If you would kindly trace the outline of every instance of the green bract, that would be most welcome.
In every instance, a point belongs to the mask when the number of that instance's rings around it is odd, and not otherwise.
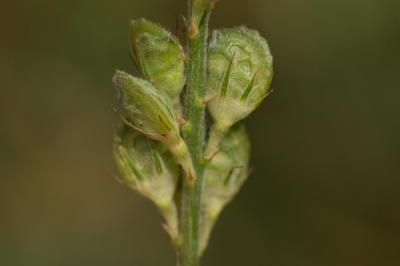
[[[177,211],[174,198],[180,172],[179,167],[166,147],[160,143],[149,139],[142,134],[124,125],[115,137],[114,146],[114,156],[123,181],[127,185],[151,200],[157,205],[165,218],[167,224],[166,228],[174,242],[178,237],[178,222]]]
[[[206,12],[212,9],[214,4],[215,0],[194,0],[192,3],[192,21],[196,27],[198,27],[205,13]]]
[[[200,233],[202,238],[200,244],[200,253],[204,250],[207,245],[208,239],[213,226],[223,208],[237,193],[246,179],[248,174],[248,168],[250,152],[250,144],[248,136],[243,125],[237,125],[230,129],[223,139],[220,145],[220,150],[211,161],[206,168],[204,174],[204,181],[205,179],[204,190],[203,205],[202,209],[203,221]]]
[[[184,56],[183,49],[179,43],[179,40],[164,28],[156,24],[143,19],[131,21],[130,27],[131,33],[131,50],[134,61],[146,79],[150,81],[158,89],[164,90],[171,98],[174,104],[179,103],[179,96],[184,86],[185,81],[184,68]]]
[[[168,147],[175,158],[182,166],[190,178],[195,178],[191,158],[186,145],[180,135],[179,126],[174,113],[169,97],[162,91],[158,90],[149,82],[132,76],[122,71],[117,71],[113,79],[115,85],[119,92],[119,100],[125,112],[129,125],[151,138],[161,141]]]
[[[260,36],[258,32],[244,27],[237,27],[237,28],[214,31],[209,49],[208,58],[208,94],[214,96],[208,104],[209,111],[214,120],[214,124],[212,130],[210,138],[211,143],[205,155],[210,156],[217,149],[219,141],[225,132],[234,124],[249,115],[261,102],[266,97],[272,77],[272,57],[266,40]]]

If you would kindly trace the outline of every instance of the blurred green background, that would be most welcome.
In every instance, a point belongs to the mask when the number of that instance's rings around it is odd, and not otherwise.
[[[243,24],[259,30],[269,41],[275,60],[274,94],[246,121],[253,142],[252,163],[255,169],[250,179],[235,201],[223,212],[203,261],[205,266],[391,266],[400,265],[400,88],[399,84],[400,60],[400,2],[396,0],[279,0],[221,0],[212,17],[212,28],[227,27]],[[174,29],[177,15],[186,13],[185,0],[122,0],[106,1],[84,0],[38,0],[2,1],[0,11],[0,117],[1,121],[0,142],[0,266],[164,266],[175,265],[174,253],[162,228],[160,216],[151,204],[115,181],[113,177],[116,172],[111,152],[112,138],[118,119],[112,109],[115,102],[115,92],[111,83],[111,77],[115,68],[132,71],[133,66],[129,59],[128,22],[131,18],[146,17]]]

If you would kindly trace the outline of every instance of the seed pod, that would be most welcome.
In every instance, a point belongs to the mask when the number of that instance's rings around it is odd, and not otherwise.
[[[158,25],[144,19],[132,20],[130,24],[131,38],[131,50],[134,61],[138,68],[146,79],[150,81],[158,89],[164,90],[175,104],[179,103],[179,96],[183,88],[185,82],[184,67],[184,53],[178,39],[165,29]]]
[[[118,97],[121,104],[125,108],[128,119],[138,130],[150,137],[156,139],[161,139],[165,136],[179,134],[179,128],[178,123],[173,112],[171,103],[167,95],[163,92],[158,90],[149,82],[132,76],[122,71],[117,71],[113,79],[115,85],[119,93]]]
[[[169,97],[162,91],[158,90],[149,82],[132,76],[122,71],[117,71],[113,79],[115,85],[119,93],[119,100],[125,111],[126,120],[129,125],[150,138],[158,140],[164,143],[169,149],[177,161],[182,166],[190,180],[195,179],[191,158],[185,143],[180,135],[178,122],[173,112],[173,109]]]
[[[266,97],[272,77],[272,57],[266,40],[260,36],[258,32],[244,27],[220,30],[213,33],[208,56],[208,94],[215,96],[208,103],[208,110],[215,121],[210,134],[210,142],[206,152],[206,156],[213,154],[218,148],[219,143],[222,137],[229,128],[234,124],[249,115],[261,102]]]
[[[152,140],[125,125],[123,125],[117,134],[114,141],[114,156],[123,182],[127,185],[155,203],[165,218],[167,230],[174,242],[178,240],[178,225],[177,208],[174,201],[174,198],[180,172],[179,165],[175,163],[174,159],[166,147],[162,144]]]
[[[202,211],[203,219],[200,234],[200,254],[203,252],[207,245],[210,233],[221,211],[232,199],[237,193],[247,178],[248,174],[248,168],[250,152],[250,144],[248,136],[243,125],[237,125],[230,129],[222,141],[220,146],[220,150],[210,162],[205,169],[204,176],[205,183],[203,192]]]

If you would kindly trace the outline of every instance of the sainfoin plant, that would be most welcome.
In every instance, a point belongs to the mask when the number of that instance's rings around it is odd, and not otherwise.
[[[131,55],[140,75],[136,77],[120,70],[116,71],[113,81],[117,90],[122,123],[114,139],[114,155],[120,174],[121,180],[127,185],[155,203],[166,221],[164,227],[169,235],[176,250],[178,266],[197,266],[206,247],[213,227],[225,205],[235,196],[249,175],[250,142],[244,126],[241,121],[254,111],[269,94],[269,88],[272,77],[272,57],[266,40],[256,31],[243,26],[227,29],[215,30],[209,39],[208,21],[216,0],[189,0],[189,15],[185,22],[185,46],[181,45],[179,39],[167,30],[159,25],[144,19],[133,20],[130,24]]]

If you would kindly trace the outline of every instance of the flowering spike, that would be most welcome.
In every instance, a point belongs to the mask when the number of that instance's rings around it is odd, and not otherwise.
[[[267,42],[256,31],[241,27],[214,31],[209,44],[209,19],[211,11],[218,0],[189,0],[189,13],[186,20],[183,16],[184,32],[179,33],[179,22],[176,28],[176,35],[184,35],[184,49],[180,44],[178,38],[159,25],[143,19],[130,21],[131,57],[138,70],[140,78],[134,77],[122,71],[117,71],[113,80],[118,90],[122,122],[122,129],[117,133],[114,144],[114,154],[123,182],[150,199],[158,206],[166,221],[164,227],[171,237],[175,245],[178,256],[178,264],[183,266],[198,265],[199,260],[207,245],[210,233],[221,211],[236,194],[249,175],[249,141],[244,127],[236,123],[248,116],[270,93],[269,87],[272,77],[272,59]],[[207,118],[208,112],[212,119],[211,124]]]

